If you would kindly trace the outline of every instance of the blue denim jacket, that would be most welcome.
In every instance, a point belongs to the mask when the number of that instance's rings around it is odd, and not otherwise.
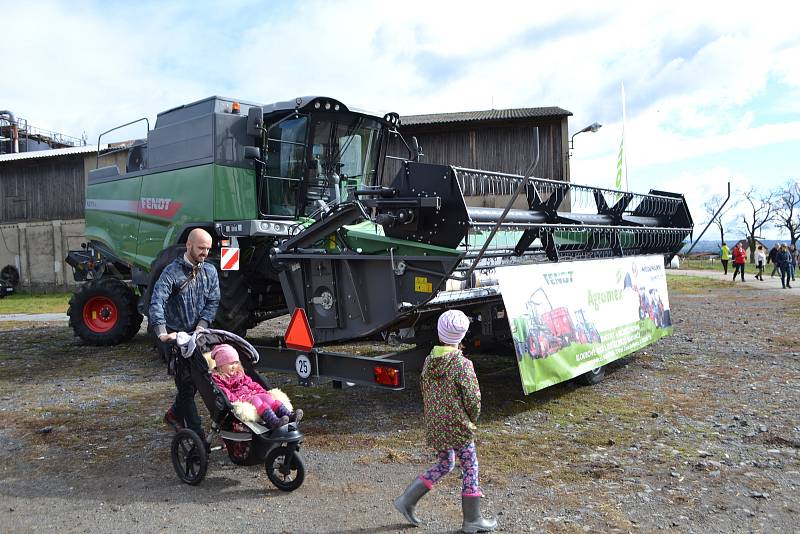
[[[187,278],[191,277],[193,266],[183,256],[175,260],[164,269],[153,289],[149,312],[149,321],[157,335],[171,331],[179,331],[192,332],[198,325],[206,327],[213,322],[219,305],[220,295],[218,274],[214,266],[205,262],[201,264],[196,276],[187,283]]]

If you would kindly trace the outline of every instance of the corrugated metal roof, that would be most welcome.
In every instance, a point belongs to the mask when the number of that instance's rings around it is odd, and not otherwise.
[[[63,148],[48,150],[33,151],[25,152],[4,154],[0,155],[0,162],[20,160],[53,157],[68,155],[83,154],[97,152],[98,149],[96,145],[86,145],[86,146]],[[107,149],[108,145],[101,145],[101,150]]]
[[[557,117],[572,116],[571,112],[558,107],[539,107],[535,108],[519,108],[463,112],[401,116],[401,125],[409,126],[454,123],[462,123],[526,119],[535,118]]]

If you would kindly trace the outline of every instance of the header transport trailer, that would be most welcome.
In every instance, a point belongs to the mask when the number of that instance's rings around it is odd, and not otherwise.
[[[220,270],[221,302],[214,326],[242,334],[264,320],[292,313],[294,352],[279,338],[271,348],[261,347],[264,366],[296,370],[302,378],[326,378],[398,388],[403,386],[403,358],[365,358],[325,352],[320,347],[348,340],[396,335],[421,345],[435,337],[435,315],[454,306],[475,318],[474,326],[481,334],[513,343],[494,272],[505,266],[649,254],[674,255],[693,228],[683,195],[657,191],[641,194],[577,185],[560,181],[421,162],[421,151],[415,139],[403,139],[397,113],[379,115],[351,108],[330,97],[307,97],[265,105],[212,97],[160,113],[152,130],[146,118],[148,136],[128,148],[127,168],[104,167],[89,171],[85,213],[87,243],[66,258],[80,284],[67,310],[74,333],[89,345],[114,345],[130,339],[138,332],[149,305],[151,289],[164,267],[184,251],[187,235],[193,228],[205,228],[214,238],[210,259]],[[489,195],[496,196],[506,209],[471,206]],[[389,154],[391,138],[399,139],[403,154]],[[538,143],[531,147],[533,166],[538,158]]]

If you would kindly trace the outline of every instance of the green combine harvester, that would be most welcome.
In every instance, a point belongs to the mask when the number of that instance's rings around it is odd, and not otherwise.
[[[262,321],[304,309],[302,320],[316,347],[293,352],[278,338],[263,359],[270,367],[299,370],[299,356],[310,356],[312,376],[402,388],[402,358],[365,358],[324,352],[319,347],[349,340],[392,336],[423,345],[435,332],[432,316],[454,306],[473,316],[478,335],[513,343],[500,292],[493,280],[494,269],[507,265],[591,259],[636,254],[675,254],[692,231],[692,221],[683,195],[657,191],[636,194],[532,177],[424,163],[416,139],[403,140],[397,113],[381,116],[350,108],[333,98],[311,97],[265,105],[212,97],[162,112],[147,137],[128,148],[127,168],[103,167],[89,171],[85,213],[87,244],[67,256],[80,285],[69,304],[70,326],[89,345],[114,345],[130,339],[138,332],[149,305],[150,292],[162,269],[185,250],[186,237],[193,228],[205,228],[215,239],[210,260],[219,267],[222,297],[215,327],[242,334]],[[490,194],[508,202],[506,209],[471,206],[473,200]],[[388,366],[391,384],[375,367],[375,361]],[[389,153],[399,145],[403,154]]]

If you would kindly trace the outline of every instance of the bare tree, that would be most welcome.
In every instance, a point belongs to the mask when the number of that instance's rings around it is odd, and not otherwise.
[[[755,248],[755,240],[761,238],[759,234],[760,229],[768,223],[772,221],[775,207],[775,200],[773,192],[763,194],[759,193],[752,187],[742,193],[746,205],[744,214],[742,214],[742,220],[745,227],[750,251],[750,261],[754,264]]]
[[[773,220],[774,225],[779,228],[786,228],[789,232],[791,244],[795,244],[800,236],[800,184],[795,180],[790,179],[781,187],[775,193],[775,204]]]
[[[722,204],[724,200],[720,194],[711,197],[708,201],[703,204],[703,208],[707,216],[707,220],[713,223],[718,229],[720,233],[720,245],[725,242],[724,233],[725,224],[724,220],[728,215],[730,210],[735,207],[738,202],[730,202],[718,213],[716,213]]]

